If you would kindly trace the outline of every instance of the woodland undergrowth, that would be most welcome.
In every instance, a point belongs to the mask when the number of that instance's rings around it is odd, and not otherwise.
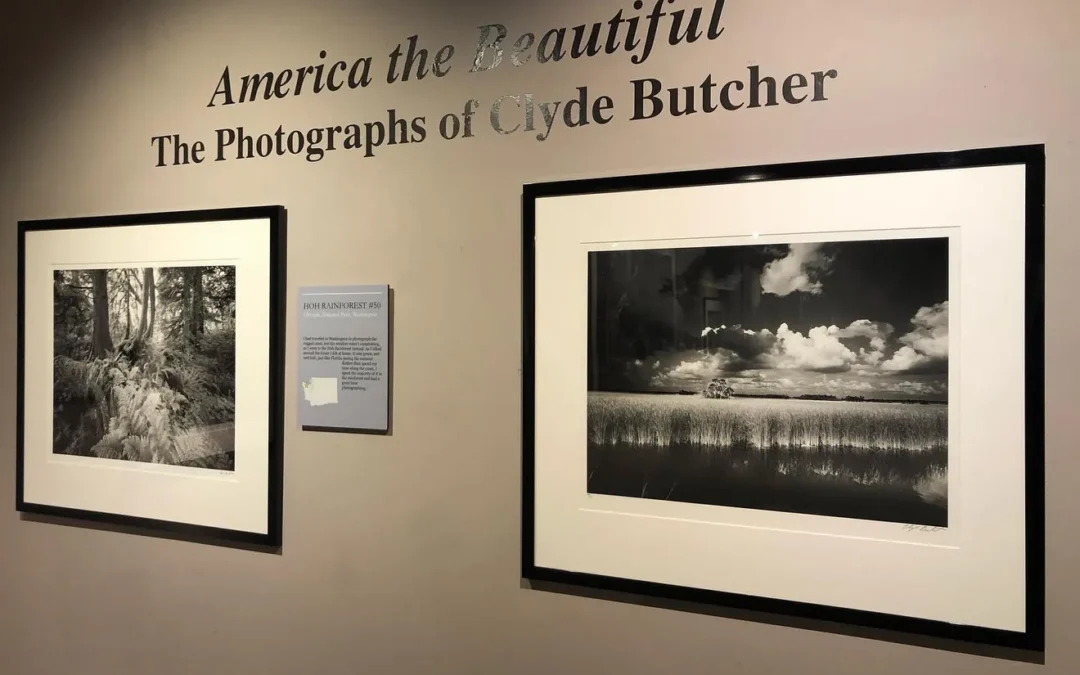
[[[208,437],[202,430],[213,425],[231,422],[234,416],[234,366],[234,359],[232,330],[221,330],[185,340],[198,340],[199,345],[134,341],[122,342],[108,357],[79,360],[57,355],[54,360],[56,446],[59,452],[135,461],[176,464],[186,458],[208,454]]]

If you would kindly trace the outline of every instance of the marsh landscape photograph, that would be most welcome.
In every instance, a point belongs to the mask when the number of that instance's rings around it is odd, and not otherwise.
[[[53,452],[58,454],[229,471],[234,471],[236,266],[191,266],[70,270],[56,270],[53,274]]]
[[[595,494],[939,527],[948,526],[948,476],[949,241],[946,236],[738,246],[598,251],[589,254],[588,437],[587,490]]]

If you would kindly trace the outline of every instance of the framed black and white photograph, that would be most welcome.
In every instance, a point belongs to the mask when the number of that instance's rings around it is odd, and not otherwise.
[[[949,236],[922,236],[906,238],[600,251],[590,253],[590,327],[587,488],[589,493],[943,527],[948,525],[948,440]]]
[[[20,222],[19,231],[18,511],[71,518],[272,547],[281,544],[283,308],[285,269],[285,219],[282,207],[245,208]]]
[[[530,579],[762,611],[1024,649],[1042,649],[1043,561],[1042,366],[1043,148],[1029,146],[532,184],[525,187],[523,577]]]

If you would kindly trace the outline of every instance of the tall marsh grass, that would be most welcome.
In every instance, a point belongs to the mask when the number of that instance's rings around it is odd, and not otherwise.
[[[588,408],[588,491],[592,493],[944,527],[948,525],[948,460],[947,407],[943,405],[770,399],[709,399],[691,396],[590,393]]]
[[[781,450],[855,449],[900,452],[940,451],[948,446],[947,406],[892,403],[837,402],[769,399],[734,399],[718,400],[676,395],[647,395],[591,392],[588,404],[588,436],[590,444],[598,446],[621,445],[661,448],[673,446],[694,446],[719,449],[743,448]]]

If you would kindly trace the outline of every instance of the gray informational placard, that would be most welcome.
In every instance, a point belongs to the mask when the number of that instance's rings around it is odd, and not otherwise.
[[[322,431],[387,433],[389,429],[389,340],[390,290],[387,285],[304,287],[300,289],[298,301],[299,346],[300,352],[298,371],[299,420],[302,430]]]

